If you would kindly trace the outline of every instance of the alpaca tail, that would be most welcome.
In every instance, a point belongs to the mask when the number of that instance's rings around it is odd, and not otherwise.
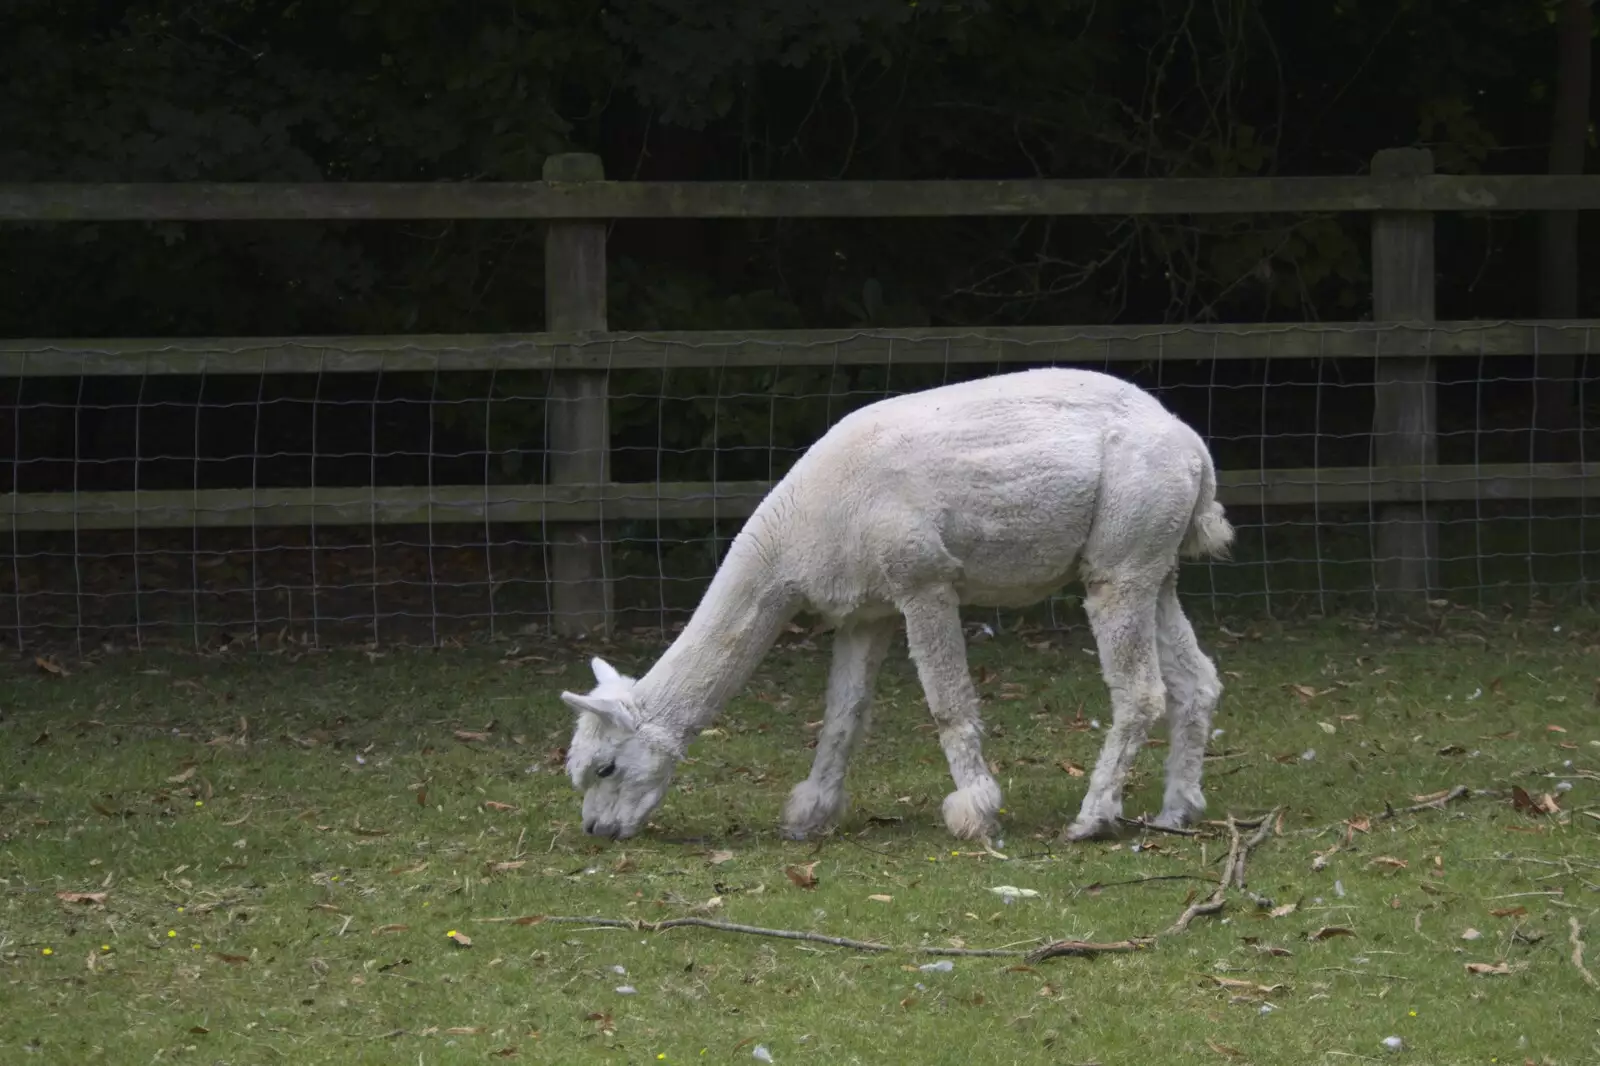
[[[1219,559],[1226,558],[1234,537],[1234,530],[1225,515],[1223,506],[1216,499],[1216,479],[1214,466],[1208,454],[1202,460],[1202,483],[1189,528],[1180,547],[1180,553],[1191,558],[1211,557]]]

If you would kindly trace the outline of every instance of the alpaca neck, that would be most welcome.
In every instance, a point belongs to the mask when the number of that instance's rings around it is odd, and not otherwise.
[[[773,560],[761,548],[756,538],[742,533],[733,545],[685,629],[637,685],[643,706],[659,709],[673,720],[658,723],[684,745],[717,718],[731,697],[743,687],[800,605],[800,599],[780,580]]]

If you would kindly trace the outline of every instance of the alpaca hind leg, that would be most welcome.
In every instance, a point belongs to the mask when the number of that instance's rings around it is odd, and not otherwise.
[[[1098,647],[1104,679],[1111,693],[1112,721],[1077,817],[1062,835],[1072,841],[1116,835],[1122,815],[1122,787],[1150,728],[1164,710],[1165,693],[1160,670],[1156,634],[1156,585],[1142,581],[1106,580],[1089,582],[1085,605]]]
[[[1163,584],[1157,609],[1157,634],[1161,673],[1166,689],[1170,742],[1163,808],[1154,823],[1165,828],[1181,828],[1193,823],[1206,808],[1201,784],[1204,755],[1213,715],[1222,691],[1217,669],[1201,648],[1177,598],[1175,573]]]
[[[1002,800],[1000,789],[985,765],[981,747],[981,729],[977,695],[968,668],[957,595],[947,586],[923,591],[903,604],[909,649],[932,713],[956,788],[944,801],[942,811],[948,830],[959,839],[985,839],[994,833]]]
[[[823,725],[819,733],[814,760],[808,777],[794,787],[785,806],[781,833],[790,839],[801,840],[832,825],[844,811],[848,802],[844,786],[848,760],[867,729],[870,720],[873,686],[895,631],[894,618],[864,622],[847,623],[835,632]]]

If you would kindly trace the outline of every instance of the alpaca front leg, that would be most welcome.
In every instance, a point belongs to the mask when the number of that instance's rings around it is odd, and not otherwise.
[[[1164,710],[1165,691],[1160,671],[1155,630],[1155,590],[1099,582],[1090,586],[1085,605],[1099,649],[1103,675],[1111,695],[1112,721],[1076,820],[1062,833],[1065,840],[1076,841],[1117,835],[1122,814],[1122,790],[1127,776],[1151,726]]]
[[[893,619],[846,624],[835,632],[824,718],[810,774],[792,789],[783,814],[782,833],[790,839],[801,840],[834,824],[846,808],[848,802],[844,786],[848,760],[868,727],[874,683],[894,634]]]
[[[948,830],[959,839],[987,839],[998,828],[997,816],[1002,802],[1000,789],[986,767],[981,748],[981,727],[977,696],[968,668],[957,598],[953,589],[942,588],[914,599],[904,607],[909,648],[934,719],[956,789],[944,799],[942,811]]]

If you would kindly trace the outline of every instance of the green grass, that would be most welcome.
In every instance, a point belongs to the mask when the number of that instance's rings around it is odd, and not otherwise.
[[[85,1063],[747,1062],[759,1042],[777,1063],[1343,1063],[1384,1058],[1421,1063],[1593,1062],[1600,1058],[1600,998],[1572,965],[1568,921],[1578,919],[1600,974],[1600,715],[1600,623],[1592,613],[1494,619],[1457,609],[1422,628],[1385,628],[1349,620],[1202,632],[1228,680],[1206,783],[1214,817],[1284,808],[1283,829],[1251,858],[1250,888],[1298,910],[1272,918],[1243,900],[1138,954],[1046,961],[958,957],[951,972],[918,972],[925,955],[878,954],[698,929],[651,932],[486,920],[538,914],[663,919],[721,899],[716,918],[910,945],[1027,946],[1041,938],[1115,939],[1165,930],[1201,881],[1114,883],[1161,875],[1214,875],[1227,834],[1064,846],[1052,842],[1080,801],[1083,781],[1062,767],[1094,759],[1106,704],[1084,631],[1006,633],[972,648],[1006,805],[1003,862],[946,837],[937,808],[950,783],[911,672],[898,652],[882,680],[875,732],[852,769],[853,811],[838,833],[816,845],[780,841],[774,832],[783,796],[809,765],[827,646],[780,646],[686,766],[649,834],[623,844],[593,843],[578,831],[578,800],[558,770],[569,721],[554,694],[587,684],[586,648],[530,644],[448,651],[231,653],[60,658],[68,678],[14,661],[0,718],[0,1062]],[[1383,807],[1455,785],[1557,795],[1562,813],[1531,817],[1497,796],[1384,821]],[[1154,810],[1160,789],[1160,749],[1146,752],[1129,790],[1128,813]],[[620,666],[639,668],[659,649],[630,643],[601,649]],[[1345,840],[1345,818],[1374,819],[1314,872],[1313,855]],[[1219,988],[1214,976],[1282,987],[1262,997]],[[1009,906],[989,890],[1007,883],[1040,893]],[[817,885],[798,888],[784,868],[814,862]],[[1503,961],[1510,975],[1470,976],[1465,963]],[[63,901],[57,892],[103,892],[104,904]],[[1356,936],[1308,940],[1321,926],[1348,926]],[[1409,1050],[1390,1056],[1380,1042],[1394,1034]]]

